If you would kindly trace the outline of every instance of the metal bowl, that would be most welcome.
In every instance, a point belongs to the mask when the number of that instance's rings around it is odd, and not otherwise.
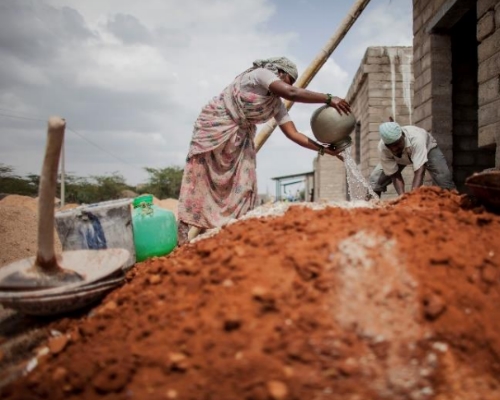
[[[470,191],[472,195],[488,208],[495,210],[500,210],[500,170],[487,170],[487,171],[476,173],[466,179],[465,184]]]
[[[6,285],[4,280],[10,275],[16,273],[22,273],[30,270],[35,263],[35,257],[31,257],[19,260],[0,268],[0,293],[4,294],[6,293],[14,295],[19,292],[23,298],[29,290],[40,295],[63,293],[67,290],[75,287],[84,286],[103,279],[110,276],[115,273],[122,270],[130,255],[129,250],[118,248],[113,249],[93,250],[82,250],[66,251],[62,253],[58,262],[61,267],[77,272],[84,277],[84,280],[70,284],[51,288],[23,287],[16,288],[11,286]]]
[[[352,141],[350,136],[354,129],[356,120],[352,113],[347,115],[341,114],[334,108],[325,105],[317,109],[312,115],[310,123],[313,134],[318,141],[332,145],[336,149],[343,150],[351,145]]]
[[[107,294],[119,286],[124,280],[122,279],[113,281],[108,283],[104,282],[96,286],[92,285],[87,288],[81,286],[77,292],[58,295],[50,295],[43,297],[3,299],[0,302],[4,306],[15,310],[24,314],[38,316],[49,316],[62,314],[74,311],[88,306],[99,301]]]

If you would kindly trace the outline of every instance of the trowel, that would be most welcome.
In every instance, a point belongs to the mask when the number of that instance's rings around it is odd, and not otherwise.
[[[465,182],[466,187],[470,190],[471,194],[482,204],[491,211],[500,212],[500,170],[496,169],[491,169],[476,173],[467,178]]]
[[[37,242],[38,246],[36,256],[20,260],[0,268],[0,290],[30,291],[65,286],[69,288],[86,285],[104,278],[121,269],[129,255],[128,249],[80,250],[64,252],[60,256],[56,256],[54,246],[54,209],[57,180],[58,166],[63,141],[66,121],[59,117],[51,117],[48,122],[47,141],[40,182],[38,208],[38,233]]]

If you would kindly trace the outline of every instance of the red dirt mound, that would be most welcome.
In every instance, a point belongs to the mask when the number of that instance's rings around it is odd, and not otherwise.
[[[241,221],[222,230],[219,235],[176,250],[172,255],[140,264],[130,273],[130,282],[107,297],[88,317],[78,320],[65,319],[54,324],[54,329],[70,332],[70,339],[63,349],[45,356],[31,374],[2,390],[5,399],[318,399],[469,399],[500,399],[500,317],[500,251],[498,245],[500,218],[481,209],[463,209],[463,197],[433,188],[422,188],[381,209],[352,209],[328,208],[318,211],[293,206],[283,217]]]

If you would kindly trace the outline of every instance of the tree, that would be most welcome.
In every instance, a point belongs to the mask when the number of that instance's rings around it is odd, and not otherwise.
[[[183,169],[177,166],[161,168],[154,168],[146,167],[145,169],[149,175],[148,183],[140,188],[140,193],[149,193],[160,199],[171,198],[178,198],[179,196],[182,179]]]
[[[132,189],[132,187],[126,184],[125,179],[121,174],[115,172],[110,175],[97,175],[87,178],[75,176],[71,174],[67,174],[65,178],[65,200],[69,203],[88,204],[111,200],[119,199],[121,196],[121,192],[126,189]]]
[[[38,189],[38,184],[35,184],[32,179],[26,179],[14,174],[14,168],[10,166],[0,163],[0,192],[6,194],[16,194],[28,196],[36,196]],[[30,176],[34,177],[35,175],[31,174]]]
[[[121,192],[126,189],[131,189],[131,187],[126,184],[125,179],[122,175],[115,171],[112,175],[106,176],[92,176],[92,178],[96,183],[96,194],[99,201],[118,199],[121,197]]]

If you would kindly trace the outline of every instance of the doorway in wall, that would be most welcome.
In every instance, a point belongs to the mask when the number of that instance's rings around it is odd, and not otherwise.
[[[478,45],[476,37],[477,23],[476,8],[472,7],[449,31],[451,42],[452,100],[453,170],[453,177],[459,191],[465,191],[465,179],[473,173],[495,166],[495,148],[478,148]]]

